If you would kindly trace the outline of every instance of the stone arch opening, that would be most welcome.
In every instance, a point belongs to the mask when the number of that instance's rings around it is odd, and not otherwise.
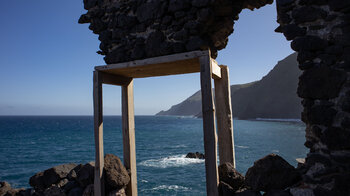
[[[349,78],[348,74],[350,50],[349,16],[350,2],[341,0],[326,0],[322,1],[300,0],[277,0],[277,7],[278,21],[280,26],[275,30],[284,34],[287,40],[292,40],[291,48],[298,52],[299,67],[303,72],[299,80],[298,95],[303,99],[302,104],[304,108],[301,119],[306,123],[306,139],[305,146],[309,148],[310,152],[301,168],[302,181],[287,191],[294,195],[302,194],[321,195],[346,195],[350,193],[348,184],[350,177],[350,140]],[[105,60],[108,64],[201,49],[211,49],[212,57],[216,57],[217,51],[226,46],[228,36],[233,30],[233,21],[237,19],[237,14],[244,8],[255,9],[273,1],[267,0],[243,0],[239,1],[219,0],[200,0],[139,1],[129,0],[125,1],[109,0],[84,0],[85,8],[89,11],[80,18],[79,23],[91,23],[90,28],[95,33],[100,35],[101,44],[99,53],[105,55]]]

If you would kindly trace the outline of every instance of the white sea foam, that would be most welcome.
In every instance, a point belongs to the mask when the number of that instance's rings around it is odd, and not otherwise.
[[[174,191],[186,191],[190,190],[190,188],[182,186],[176,185],[162,185],[155,187],[150,190],[159,190]]]
[[[180,167],[192,164],[204,163],[204,161],[203,159],[199,159],[185,158],[186,155],[174,155],[176,156],[172,156],[158,159],[152,159],[141,162],[139,165],[150,167],[164,168],[173,167]]]
[[[246,146],[235,145],[235,147],[245,149],[249,148],[250,147]]]

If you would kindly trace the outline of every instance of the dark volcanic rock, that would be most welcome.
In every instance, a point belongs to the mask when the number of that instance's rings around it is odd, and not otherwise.
[[[38,190],[42,190],[46,188],[46,186],[43,175],[44,175],[44,172],[40,172],[36,174],[29,179],[29,183],[34,189]]]
[[[195,153],[189,152],[186,156],[185,158],[191,158],[200,159],[204,159],[205,158],[204,154],[197,152]]]
[[[0,182],[0,196],[2,196],[6,194],[6,193],[12,189],[9,183],[5,182]]]
[[[234,196],[261,196],[260,192],[259,191],[249,190],[244,190],[242,191],[236,192]]]
[[[337,97],[340,89],[342,85],[346,79],[346,73],[324,66],[319,67],[306,70],[300,77],[299,84],[297,92],[299,96],[303,98],[318,99],[328,99]]]
[[[82,195],[84,190],[82,189],[84,188],[78,187],[75,188],[69,191],[68,196],[81,196]]]
[[[56,186],[53,186],[49,188],[44,191],[44,196],[66,196],[66,195],[63,190]]]
[[[219,177],[220,181],[224,182],[231,186],[234,191],[236,191],[240,189],[244,186],[244,176],[243,176],[235,169],[234,168],[232,164],[227,162],[219,166],[218,171],[219,169]]]
[[[77,179],[76,179],[78,183],[79,183],[81,187],[84,187],[90,184],[93,184],[94,180],[94,163],[88,163],[83,166],[82,167],[77,173]]]
[[[75,164],[69,163],[71,164],[65,164],[53,167],[53,168],[48,169],[43,172],[40,172],[36,174],[30,178],[29,184],[36,189],[42,190],[49,187],[53,184],[60,182],[61,179],[66,178],[70,171],[75,167],[76,167],[76,164]]]
[[[112,190],[119,189],[124,187],[129,183],[130,179],[128,173],[120,159],[116,156],[111,154],[106,154],[104,160],[105,178],[105,182],[106,190]]]
[[[292,196],[288,190],[271,190],[267,192],[262,196]]]
[[[300,178],[299,174],[294,167],[289,164],[289,163],[279,156],[274,154],[270,154],[259,160],[255,162],[253,167],[249,168],[246,174],[245,179],[246,184],[255,190],[260,191],[266,191],[274,189],[284,189],[292,185],[297,182]]]
[[[87,186],[86,187],[83,192],[82,196],[94,196],[94,184],[91,184]]]
[[[243,1],[215,0],[174,0],[142,1],[128,0],[118,1],[84,0],[84,8],[89,11],[79,18],[79,23],[90,23],[89,28],[93,33],[98,34],[101,42],[99,54],[106,55],[105,60],[107,64],[115,63],[171,54],[176,53],[210,49],[213,58],[217,57],[217,51],[224,48],[228,41],[228,37],[233,31],[234,20],[238,20],[238,15],[244,8],[254,9],[272,3],[272,0],[247,0]],[[135,40],[140,38],[147,40],[140,49]],[[113,33],[107,39],[103,34],[107,33]],[[186,29],[186,34],[180,31]],[[173,34],[177,34],[175,40]],[[180,51],[179,45],[183,46]]]
[[[230,196],[235,194],[235,190],[228,184],[222,181],[220,181],[219,186],[219,195],[222,196]]]

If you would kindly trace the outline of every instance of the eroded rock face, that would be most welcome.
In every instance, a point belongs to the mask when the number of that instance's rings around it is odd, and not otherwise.
[[[261,191],[267,191],[276,189],[279,190],[284,189],[294,184],[300,180],[300,175],[293,166],[292,167],[289,163],[279,156],[274,154],[271,154],[255,162],[253,167],[249,168],[246,174],[245,179],[246,184],[254,190]]]
[[[221,165],[220,165],[218,169],[219,173],[219,180],[231,186],[234,192],[244,187],[245,182],[244,176],[234,169],[233,165],[230,163],[225,163]]]
[[[225,48],[228,41],[228,37],[233,31],[234,20],[238,20],[238,15],[242,9],[247,8],[251,9],[258,8],[272,2],[272,0],[238,0],[234,1],[230,0],[122,0],[84,0],[84,8],[89,11],[79,19],[79,23],[90,23],[89,27],[95,34],[99,34],[99,40],[101,41],[99,54],[106,55],[105,60],[107,64],[122,62],[189,51],[210,49],[213,57],[217,57],[217,51]]]
[[[120,189],[124,187],[129,183],[130,179],[128,173],[120,159],[116,156],[111,154],[106,154],[104,160],[105,178],[106,190],[111,190]]]

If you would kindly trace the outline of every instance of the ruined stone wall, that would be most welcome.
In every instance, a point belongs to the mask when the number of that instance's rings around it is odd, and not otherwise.
[[[288,40],[292,40],[291,47],[298,52],[299,67],[303,72],[299,79],[298,94],[303,99],[302,104],[304,108],[302,119],[306,124],[306,139],[305,146],[310,149],[305,164],[301,166],[302,179],[299,183],[288,189],[288,193],[295,195],[350,195],[350,73],[350,9],[350,0],[277,0],[277,12],[280,25],[275,31],[283,33]],[[101,42],[99,54],[106,55],[105,60],[107,64],[202,49],[210,49],[215,59],[218,50],[225,48],[229,36],[233,31],[234,20],[238,20],[238,15],[243,8],[255,9],[273,1],[269,0],[106,0],[84,0],[85,8],[89,11],[80,18],[79,23],[90,23],[90,29],[98,35]]]
[[[234,20],[238,20],[238,14],[245,8],[253,9],[263,6],[267,3],[272,3],[272,0],[84,0],[84,8],[89,11],[79,19],[79,23],[90,23],[89,27],[94,33],[99,35],[99,40],[101,41],[99,54],[105,55],[105,60],[107,64],[123,62],[128,61],[189,51],[210,49],[213,57],[217,57],[217,51],[225,48],[228,41],[228,37],[233,31]]]
[[[307,156],[303,172],[303,180],[300,186],[291,190],[292,195],[350,195],[350,76],[348,72],[350,71],[350,0],[277,0],[278,21],[281,26],[275,30],[283,33],[288,40],[292,40],[291,46],[293,50],[298,51],[298,57],[299,67],[303,72],[299,79],[298,94],[303,99],[302,103],[304,107],[302,115],[302,119],[306,124],[306,139],[305,146],[309,148],[310,152]]]

